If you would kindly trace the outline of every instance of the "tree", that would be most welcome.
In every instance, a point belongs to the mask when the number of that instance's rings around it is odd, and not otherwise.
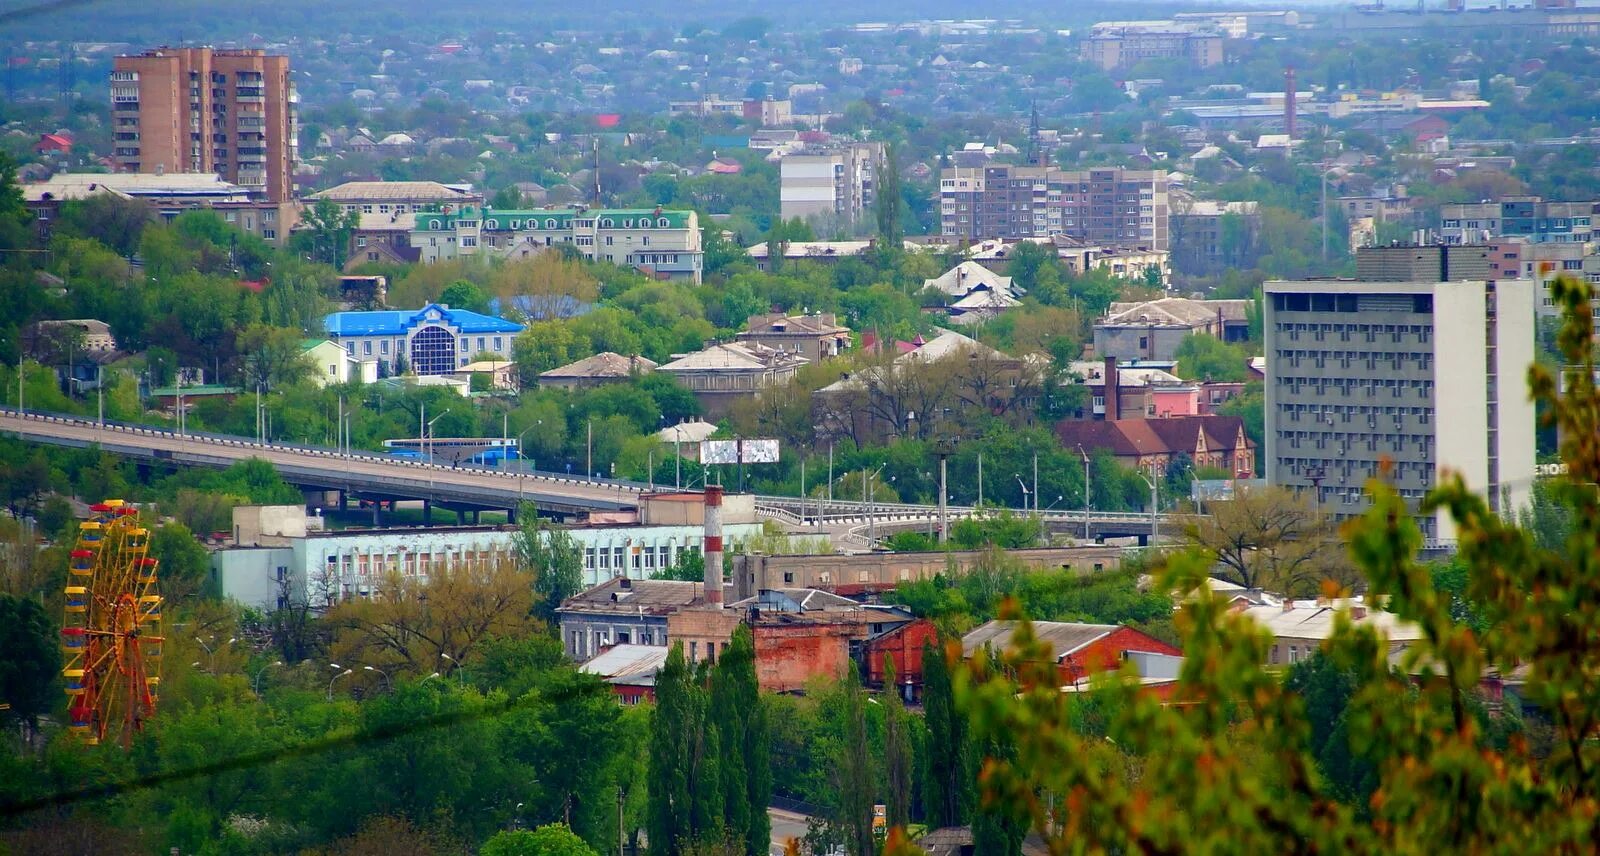
[[[61,653],[55,623],[37,600],[0,593],[0,650],[7,652],[0,659],[0,697],[11,706],[0,712],[0,717],[22,723],[30,733],[36,729],[38,716],[49,712],[56,703],[55,679],[61,667]]]
[[[1239,487],[1231,500],[1207,502],[1207,514],[1182,517],[1179,524],[1191,543],[1213,557],[1225,578],[1249,589],[1267,589],[1300,596],[1317,594],[1326,579],[1346,588],[1357,579],[1344,558],[1344,551],[1329,520],[1305,497],[1283,488],[1250,489]]]
[[[582,584],[582,551],[569,532],[551,526],[548,522],[537,517],[530,505],[525,510],[524,524],[514,539],[514,547],[523,570],[532,575],[538,615],[553,624],[556,618],[555,611],[565,600],[578,592]]]
[[[924,646],[922,662],[924,666],[924,716],[928,731],[928,744],[939,749],[926,753],[924,794],[929,825],[936,828],[963,825],[969,816],[973,783],[970,771],[966,714],[957,706],[944,641],[929,640]]]
[[[306,228],[297,239],[312,257],[335,268],[342,268],[347,258],[352,236],[359,223],[359,214],[352,210],[348,210],[328,199],[321,199],[303,212],[301,222]]]
[[[438,302],[451,307],[486,314],[491,310],[488,298],[475,283],[463,279],[450,283],[442,292]]]
[[[651,724],[649,752],[647,829],[653,855],[679,856],[698,840],[721,837],[720,820],[725,805],[722,793],[722,780],[717,768],[717,735],[708,722],[708,701],[705,689],[686,660],[681,642],[675,642],[656,678],[656,712]]]
[[[175,603],[198,592],[209,575],[210,556],[191,530],[181,523],[173,522],[155,529],[150,539],[149,555],[159,561],[158,570],[163,595],[168,602]]]
[[[723,817],[728,838],[741,843],[746,856],[767,856],[771,845],[770,820],[766,812],[772,789],[772,776],[769,757],[770,741],[766,706],[759,689],[755,672],[755,654],[752,634],[747,626],[740,624],[734,631],[727,649],[721,653],[712,677],[710,707],[723,749],[724,796],[726,801]]]
[[[597,280],[580,263],[559,252],[543,252],[528,258],[509,261],[494,271],[490,279],[490,294],[499,299],[502,314],[532,322],[573,317],[599,297]]]
[[[499,210],[515,210],[520,208],[523,203],[521,192],[513,185],[506,185],[497,190],[491,199],[490,207]]]
[[[869,747],[866,714],[866,694],[861,685],[856,665],[850,663],[840,688],[844,702],[843,715],[844,732],[832,762],[837,784],[838,800],[831,823],[842,837],[846,852],[851,856],[870,856],[877,851],[873,830],[874,784],[873,760]]]
[[[1200,333],[1190,333],[1181,340],[1174,354],[1177,364],[1177,372],[1186,379],[1237,382],[1246,380],[1248,376],[1246,356],[1242,350],[1208,334]]]
[[[137,252],[145,228],[158,222],[157,212],[148,202],[112,193],[98,193],[83,199],[63,203],[52,233],[57,236],[70,236],[95,240],[125,257],[133,255]]]
[[[1104,677],[1096,690],[1106,712],[1105,737],[1077,732],[1066,715],[1069,698],[1058,690],[1055,665],[1024,622],[1000,670],[972,671],[962,695],[978,730],[1016,740],[1015,758],[989,760],[984,778],[985,798],[1025,816],[1051,849],[1398,852],[1453,851],[1590,852],[1600,847],[1600,780],[1594,774],[1596,728],[1600,726],[1600,637],[1593,632],[1600,585],[1591,560],[1600,548],[1600,403],[1588,283],[1563,276],[1551,288],[1564,317],[1561,377],[1537,364],[1528,373],[1534,399],[1546,403],[1569,475],[1550,480],[1555,501],[1572,511],[1572,531],[1554,551],[1500,515],[1459,476],[1448,476],[1420,503],[1421,514],[1446,513],[1455,521],[1468,596],[1486,620],[1482,633],[1459,620],[1451,599],[1436,589],[1434,569],[1417,559],[1424,538],[1404,497],[1380,480],[1370,482],[1371,509],[1344,529],[1351,554],[1367,578],[1367,592],[1401,621],[1413,623],[1421,637],[1397,653],[1374,623],[1339,620],[1321,650],[1355,685],[1342,716],[1352,755],[1373,770],[1369,798],[1348,806],[1307,749],[1319,723],[1309,717],[1305,701],[1264,664],[1273,637],[1203,585],[1214,558],[1202,551],[1172,556],[1161,574],[1162,586],[1195,593],[1179,614],[1185,658],[1169,702],[1144,695],[1133,681]],[[1521,698],[1548,731],[1548,743],[1523,733],[1515,704],[1497,713],[1484,704],[1483,676],[1516,668],[1523,681]]]
[[[598,856],[597,852],[563,824],[548,824],[531,831],[523,830],[498,832],[486,842],[479,851],[480,856]]]
[[[238,351],[243,358],[242,374],[243,386],[247,389],[259,389],[269,391],[281,385],[291,385],[307,376],[312,370],[311,362],[302,349],[302,339],[296,330],[259,324],[253,324],[238,333],[236,344]]]
[[[893,658],[885,652],[884,659],[885,718],[884,723],[884,764],[887,789],[886,808],[886,821],[889,828],[908,829],[911,819],[913,766],[915,762],[908,718],[898,688]]]
[[[333,633],[332,655],[341,660],[417,675],[454,670],[479,644],[492,637],[522,637],[537,628],[528,618],[533,606],[533,585],[512,561],[488,561],[435,562],[424,577],[402,575],[399,568],[381,569],[374,582],[371,598],[338,603],[328,610],[325,624]]]
[[[885,145],[885,156],[879,172],[879,182],[875,204],[880,249],[892,253],[898,252],[901,248],[903,233],[900,217],[902,203],[897,148],[893,143]]]

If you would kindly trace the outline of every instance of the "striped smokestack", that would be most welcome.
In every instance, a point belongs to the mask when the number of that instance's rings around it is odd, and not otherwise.
[[[708,485],[705,489],[704,530],[704,596],[707,606],[722,607],[723,548],[722,525],[722,503],[723,491],[720,486]]]

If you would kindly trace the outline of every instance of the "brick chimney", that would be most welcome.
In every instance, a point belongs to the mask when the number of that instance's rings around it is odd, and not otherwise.
[[[1104,418],[1109,421],[1119,420],[1120,412],[1119,406],[1120,392],[1119,375],[1117,367],[1117,362],[1115,356],[1107,356],[1104,360],[1104,389],[1103,396],[1105,404]]]
[[[708,484],[705,488],[704,529],[704,600],[707,606],[722,608],[723,545],[722,528],[722,487]]]

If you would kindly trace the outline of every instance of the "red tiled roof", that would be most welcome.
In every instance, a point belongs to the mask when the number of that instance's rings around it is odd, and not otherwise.
[[[1056,433],[1064,447],[1071,449],[1080,445],[1086,449],[1109,448],[1119,457],[1129,457],[1193,452],[1202,431],[1205,436],[1205,447],[1212,451],[1234,451],[1243,431],[1242,418],[1223,416],[1181,416],[1164,418],[1095,421],[1087,420],[1066,420],[1057,424]],[[1246,435],[1244,442],[1246,449],[1252,444]]]

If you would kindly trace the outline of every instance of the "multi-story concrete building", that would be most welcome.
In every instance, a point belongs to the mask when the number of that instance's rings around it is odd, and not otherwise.
[[[482,206],[483,196],[469,186],[446,184],[430,181],[354,181],[345,183],[308,195],[305,201],[310,204],[325,200],[335,203],[346,212],[364,215],[402,215],[426,211],[450,212],[465,206]]]
[[[273,245],[284,246],[298,217],[298,210],[293,202],[275,202],[260,198],[248,189],[226,181],[213,174],[59,173],[45,181],[23,185],[24,202],[35,218],[35,227],[42,242],[49,242],[62,203],[85,200],[102,194],[147,202],[157,215],[169,221],[186,211],[205,208],[214,210],[228,223]]]
[[[1143,247],[1153,250],[1168,250],[1169,202],[1167,173],[1163,170],[1130,170],[1112,167],[1069,172],[1048,167],[993,164],[978,168],[946,168],[941,175],[941,235],[972,240],[1038,238],[1060,234],[1108,247]]]
[[[113,156],[125,171],[148,173],[214,173],[267,201],[284,203],[292,200],[292,180],[297,151],[294,105],[297,100],[287,57],[269,55],[260,50],[215,50],[211,48],[161,48],[138,55],[115,57],[110,80],[112,106]]]
[[[1595,240],[1594,221],[1600,208],[1600,201],[1552,202],[1534,196],[1505,198],[1489,202],[1444,204],[1440,206],[1440,240],[1448,244],[1472,244],[1503,237],[1518,237],[1533,243],[1585,243]]]
[[[506,258],[526,257],[556,245],[571,246],[588,258],[631,267],[661,279],[701,282],[704,265],[703,239],[696,212],[689,210],[638,209],[558,209],[503,210],[486,207],[465,206],[449,212],[417,213],[410,241],[425,263],[480,253],[494,253]]]
[[[1270,484],[1310,490],[1320,506],[1339,518],[1361,513],[1368,505],[1362,486],[1388,462],[1388,478],[1413,506],[1451,470],[1503,511],[1525,506],[1534,473],[1534,410],[1523,389],[1523,376],[1533,360],[1533,285],[1526,280],[1488,281],[1481,279],[1446,281],[1269,281],[1265,287],[1266,420],[1264,470]],[[1452,542],[1455,528],[1446,514],[1438,513],[1417,518],[1430,541]]]
[[[1192,200],[1179,204],[1175,202],[1169,216],[1171,261],[1174,269],[1181,273],[1195,275],[1211,274],[1230,267],[1247,268],[1255,263],[1258,252],[1258,238],[1260,231],[1259,203],[1252,201],[1230,201]]]
[[[813,363],[838,356],[851,345],[851,331],[838,323],[833,313],[817,313],[794,315],[778,313],[750,316],[745,330],[736,335],[736,340],[743,343],[751,343],[775,350],[798,354]]]
[[[1222,64],[1224,59],[1223,36],[1209,21],[1150,20],[1095,23],[1081,47],[1081,58],[1107,71],[1129,67],[1146,60],[1179,60],[1198,68],[1207,68]]]
[[[875,203],[878,173],[885,167],[886,149],[882,142],[853,142],[826,151],[791,154],[780,161],[780,214],[785,219],[830,215],[841,217],[848,224],[856,224]]]

